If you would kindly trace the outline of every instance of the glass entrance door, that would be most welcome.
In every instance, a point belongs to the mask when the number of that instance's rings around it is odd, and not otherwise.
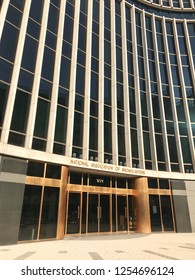
[[[118,231],[127,231],[127,198],[126,196],[122,196],[118,195],[117,198],[117,215],[118,227]]]
[[[131,196],[133,195],[128,195],[128,230],[131,231],[135,231],[136,229],[136,214],[135,201],[135,197]]]
[[[69,193],[68,198],[68,212],[67,229],[67,234],[75,234],[80,232],[80,210],[81,194],[79,193]]]
[[[135,231],[134,223],[135,224],[133,197],[132,196],[122,195],[112,194],[114,195],[106,194],[101,194],[82,192],[84,193],[72,193],[70,192],[67,197],[68,204],[66,234],[89,233],[95,233],[108,232]]]
[[[99,208],[100,214],[99,213],[100,232],[109,232],[110,230],[110,196],[108,195],[100,195],[100,204]]]
[[[108,195],[93,194],[89,194],[88,205],[88,232],[109,232],[110,230],[110,196]]]
[[[98,232],[99,214],[98,196],[98,194],[89,194],[88,203],[88,232]]]

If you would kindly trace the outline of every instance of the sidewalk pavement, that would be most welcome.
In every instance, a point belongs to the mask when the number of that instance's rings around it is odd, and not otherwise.
[[[0,246],[0,260],[195,260],[195,233],[157,233],[145,234],[131,233],[129,234],[95,235],[79,236],[67,236],[62,240],[57,240],[25,243],[21,243],[14,245]]]

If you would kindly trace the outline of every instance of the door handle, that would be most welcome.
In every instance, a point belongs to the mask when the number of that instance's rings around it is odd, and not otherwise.
[[[99,207],[97,207],[97,219],[99,219]]]
[[[77,219],[81,218],[80,217],[80,206],[78,206],[78,214]]]
[[[124,207],[125,213],[125,218],[127,218],[127,207]]]
[[[102,216],[102,207],[99,207],[100,213],[99,217],[101,220]]]

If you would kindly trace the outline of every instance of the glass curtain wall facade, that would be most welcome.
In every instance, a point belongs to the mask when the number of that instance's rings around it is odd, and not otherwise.
[[[166,1],[162,0],[91,0],[50,0],[30,1],[0,0],[0,167],[6,179],[0,177],[0,191],[6,188],[4,182],[10,183],[9,173],[12,172],[17,177],[14,183],[21,182],[21,188],[18,224],[15,230],[16,240],[34,240],[52,238],[62,238],[63,234],[101,232],[135,231],[140,232],[163,231],[195,231],[194,219],[195,211],[189,196],[195,197],[193,185],[195,181],[195,71],[195,5],[193,0]],[[22,180],[15,166],[8,173],[4,163],[9,159],[24,161],[25,167]],[[179,208],[181,200],[186,205],[183,217]],[[146,196],[143,202],[141,197],[144,192]],[[142,201],[143,209],[138,208]],[[181,219],[188,221],[180,224]]]

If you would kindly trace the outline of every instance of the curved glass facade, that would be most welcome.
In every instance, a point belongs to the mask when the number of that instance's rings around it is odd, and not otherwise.
[[[127,2],[144,2],[142,3],[147,4],[157,8],[164,9],[170,9],[170,8],[175,10],[176,11],[182,10],[186,11],[190,11],[190,10],[195,8],[194,6],[194,2],[191,0],[145,0],[131,1],[131,0]]]
[[[39,1],[39,7],[35,7],[34,0],[27,4],[22,1],[3,1],[1,12],[2,16],[0,53],[1,77],[1,103],[0,122],[1,142],[3,143],[65,156],[151,170],[184,172],[194,172],[195,167],[194,152],[195,123],[194,98],[195,79],[194,68],[195,56],[194,49],[195,39],[194,6],[193,1],[129,1],[94,1],[90,4],[85,1],[49,1]],[[164,6],[174,7],[187,8],[181,11],[176,10],[177,18],[169,18],[174,15],[168,9],[164,11]],[[192,18],[184,19],[187,12]],[[163,17],[159,16],[159,10],[164,12]]]
[[[82,173],[101,172],[105,175],[130,178],[139,177],[173,180],[195,180],[195,70],[195,5],[193,0],[126,0],[95,0],[89,1],[81,0],[41,1],[31,0],[27,1],[4,0],[0,2],[0,155],[61,165]],[[101,198],[97,197],[98,203],[99,208]]]

